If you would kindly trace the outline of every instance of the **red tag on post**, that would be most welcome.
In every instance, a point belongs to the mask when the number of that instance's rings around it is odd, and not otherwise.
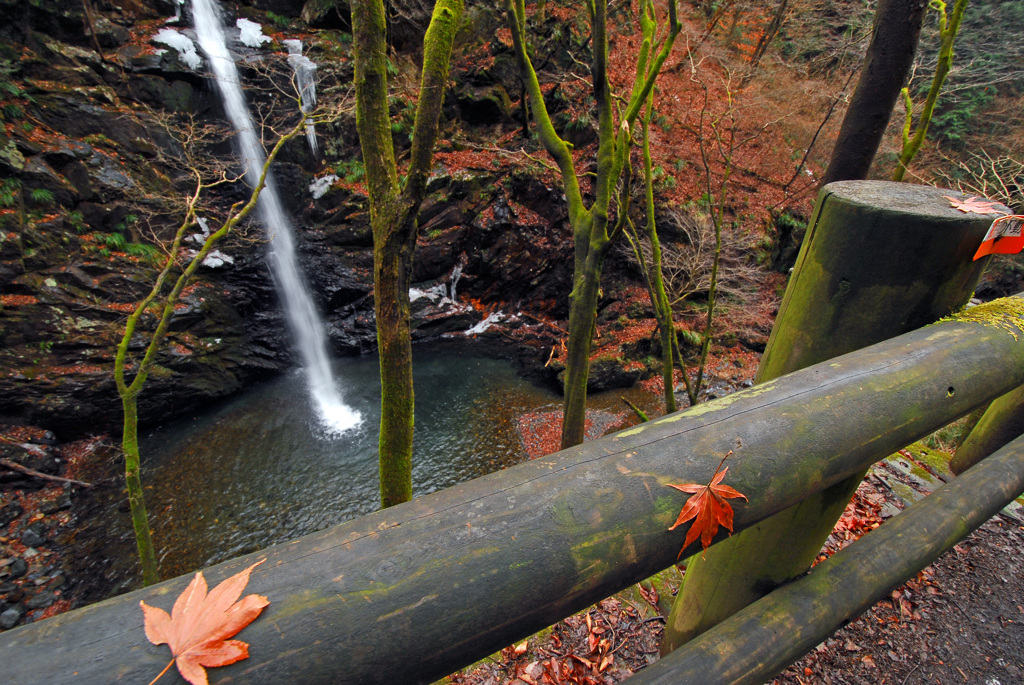
[[[1024,216],[1018,215],[1008,215],[997,218],[992,224],[985,236],[983,241],[972,259],[976,260],[990,254],[1016,254],[1024,250],[1024,236],[1022,230],[1024,226]]]

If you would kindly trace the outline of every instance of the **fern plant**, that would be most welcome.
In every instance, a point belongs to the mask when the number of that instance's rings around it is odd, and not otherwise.
[[[19,179],[15,178],[7,178],[0,182],[0,207],[11,207],[16,203],[17,195],[21,188],[21,183]]]
[[[266,18],[278,28],[281,29],[289,29],[291,22],[289,18],[269,10],[266,14]]]
[[[55,199],[53,194],[49,189],[38,188],[30,191],[29,195],[33,203],[39,205],[52,205]]]

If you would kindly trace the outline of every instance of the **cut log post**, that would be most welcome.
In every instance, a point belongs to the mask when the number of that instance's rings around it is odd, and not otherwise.
[[[961,198],[961,193],[931,187],[878,181],[844,181],[823,187],[755,381],[760,383],[929,324],[967,305],[987,260],[971,261],[994,217],[956,211],[946,196]],[[661,651],[666,654],[809,568],[863,477],[862,472],[733,538],[689,563],[683,584],[667,623]]]
[[[1010,298],[985,306],[991,323],[946,321],[717,400],[529,462],[204,570],[211,586],[263,557],[268,560],[253,573],[246,591],[268,596],[270,607],[238,636],[250,644],[250,659],[209,671],[213,683],[429,683],[484,657],[673,564],[687,531],[667,531],[687,498],[665,483],[707,482],[723,455],[731,449],[727,482],[750,498],[735,505],[735,526],[739,531],[866,468],[873,462],[1024,383],[1024,299]],[[0,634],[0,656],[5,684],[149,682],[168,662],[169,651],[146,641],[139,601],[167,610],[191,579],[181,577]]]
[[[1024,438],[1020,438],[986,459],[980,464],[813,568],[807,576],[776,590],[629,679],[629,685],[761,685],[827,638],[931,563],[1024,491]]]
[[[956,452],[950,463],[951,470],[957,475],[961,474],[981,460],[1024,433],[1024,385],[994,401],[980,418]]]

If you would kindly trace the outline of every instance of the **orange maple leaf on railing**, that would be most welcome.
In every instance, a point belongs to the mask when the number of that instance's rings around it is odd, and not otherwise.
[[[729,467],[722,469],[725,459],[734,453],[731,450],[724,456],[708,485],[688,484],[666,484],[667,486],[693,495],[687,500],[674,524],[669,529],[670,531],[692,519],[693,521],[677,558],[681,557],[683,551],[700,536],[702,546],[702,554],[710,545],[720,525],[732,533],[734,513],[730,504],[724,500],[731,498],[742,498],[747,501],[746,496],[733,488],[722,484]]]
[[[261,560],[222,582],[207,595],[207,583],[200,571],[175,602],[170,616],[161,609],[140,602],[144,615],[146,636],[154,645],[168,644],[174,658],[150,684],[155,683],[175,662],[182,677],[193,685],[209,685],[204,668],[228,665],[248,657],[248,643],[229,639],[254,620],[269,603],[267,597],[251,594],[236,602],[247,584],[251,570],[264,561]]]

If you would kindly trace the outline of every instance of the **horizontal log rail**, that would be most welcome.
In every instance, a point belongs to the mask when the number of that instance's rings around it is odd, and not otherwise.
[[[268,596],[272,604],[240,637],[251,644],[249,659],[211,673],[212,682],[393,683],[431,682],[675,563],[685,531],[667,531],[685,498],[665,483],[707,482],[723,455],[732,450],[728,483],[748,495],[750,501],[736,505],[735,525],[740,530],[865,468],[881,458],[1024,383],[1024,342],[1019,340],[1020,320],[1005,303],[988,305],[992,323],[943,322],[619,433],[499,472],[205,570],[212,584],[261,558],[268,559],[253,575],[247,590]],[[190,578],[182,577],[0,634],[0,658],[7,682],[146,683],[167,664],[167,649],[150,645],[144,636],[139,600],[167,609]]]
[[[1024,436],[983,460],[978,465],[816,566],[808,575],[778,589],[628,679],[629,685],[666,685],[724,683],[735,685],[762,685],[838,629],[847,624],[929,564],[1016,498],[1024,489]]]

